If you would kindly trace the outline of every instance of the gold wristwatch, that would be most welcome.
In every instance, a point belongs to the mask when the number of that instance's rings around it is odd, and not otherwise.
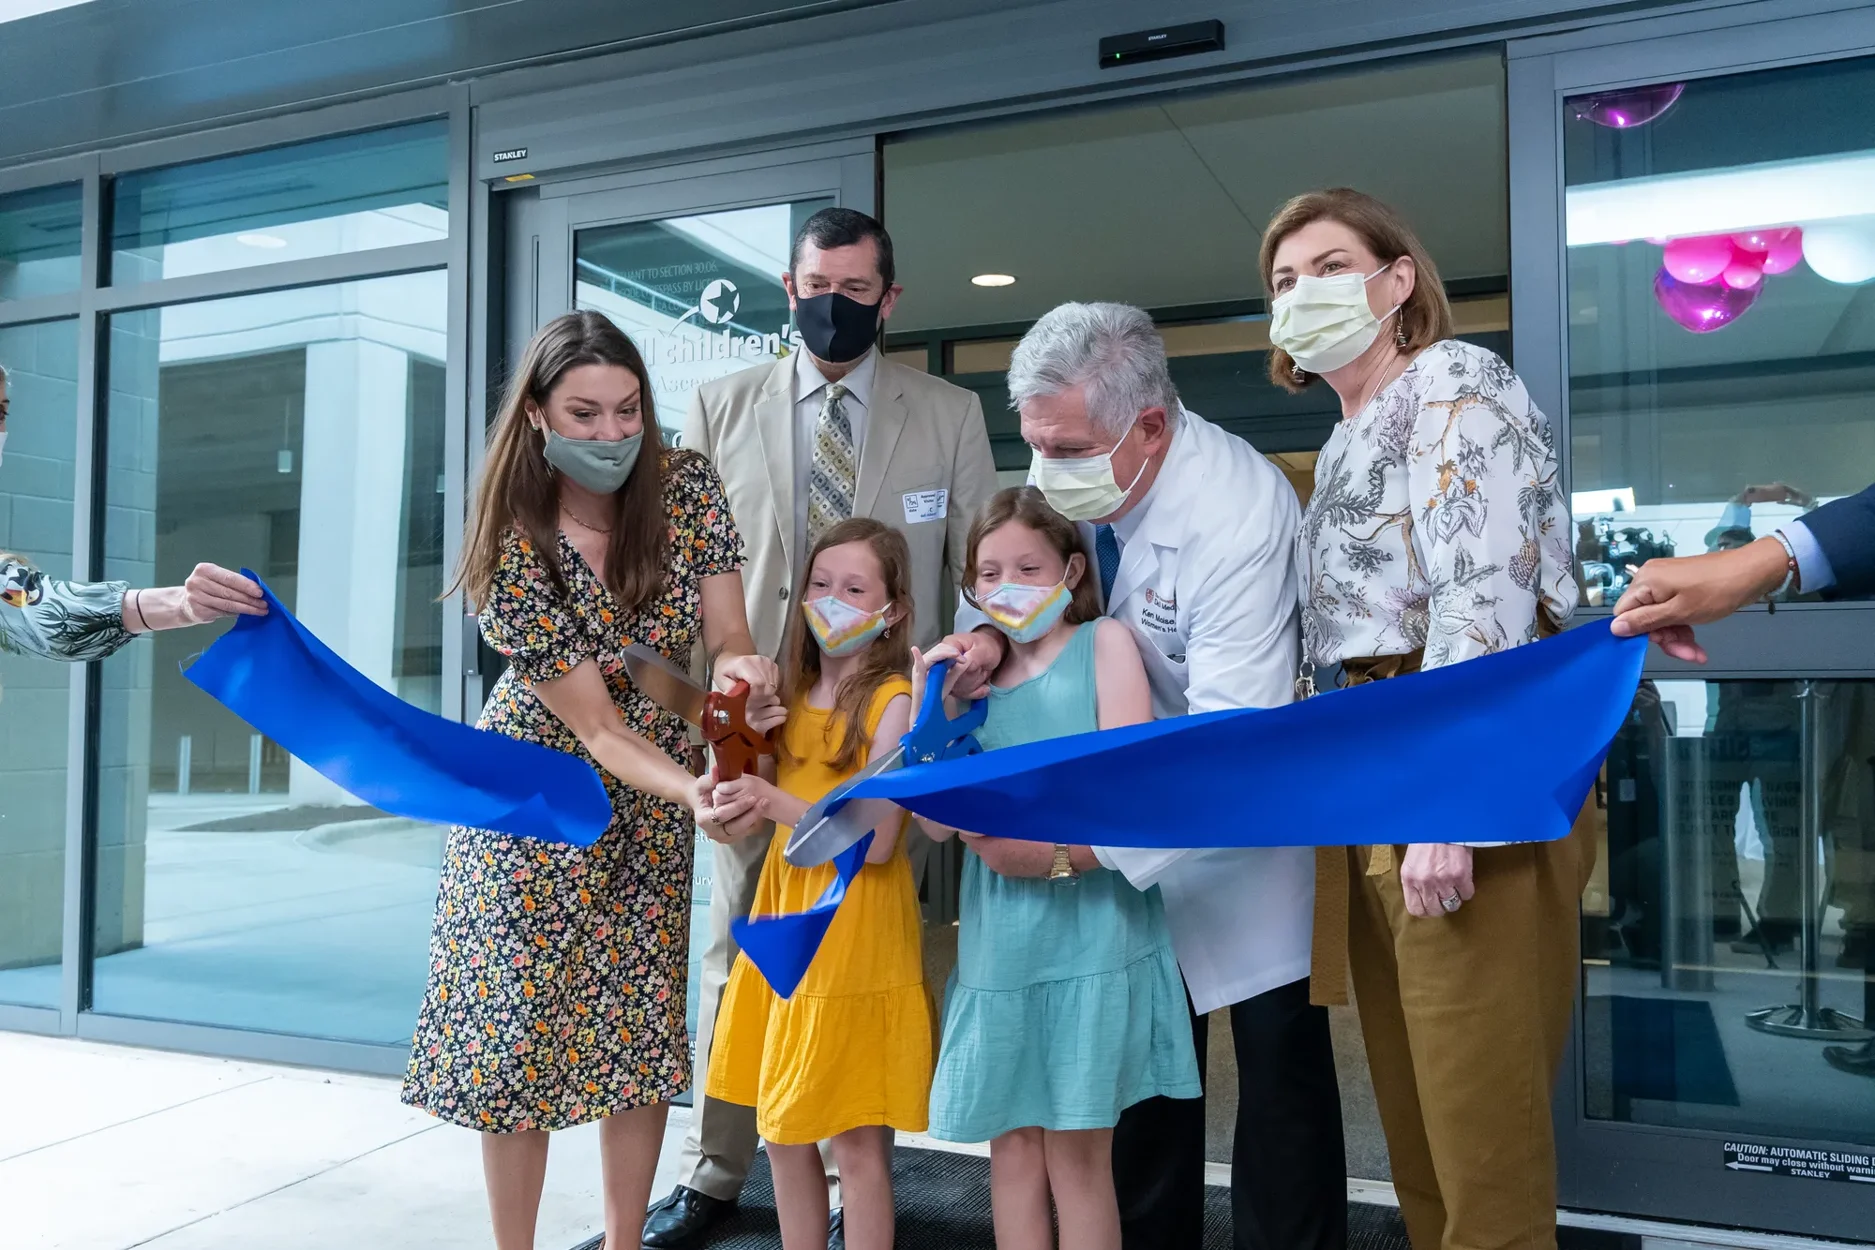
[[[1052,868],[1046,877],[1051,881],[1072,881],[1078,879],[1078,874],[1072,866],[1069,847],[1065,844],[1055,844]]]

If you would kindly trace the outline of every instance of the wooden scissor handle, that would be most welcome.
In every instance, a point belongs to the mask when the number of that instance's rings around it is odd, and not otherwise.
[[[715,780],[719,782],[737,779],[755,768],[760,757],[774,754],[775,748],[771,735],[757,734],[747,722],[747,709],[750,687],[746,681],[737,680],[725,691],[712,691],[705,700],[703,735],[714,749],[716,758]]]

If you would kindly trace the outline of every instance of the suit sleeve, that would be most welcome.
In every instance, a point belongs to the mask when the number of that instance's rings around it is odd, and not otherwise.
[[[699,452],[714,463],[714,453],[707,413],[702,394],[702,387],[692,391],[685,423],[682,429],[680,445],[685,448]]]
[[[961,588],[969,531],[978,512],[998,490],[992,450],[979,396],[970,393],[952,465],[947,517],[946,555],[953,586]]]
[[[1834,575],[1834,587],[1829,590],[1830,597],[1857,597],[1875,594],[1875,484],[1857,494],[1833,501],[1805,515],[1800,522],[1815,540]]]

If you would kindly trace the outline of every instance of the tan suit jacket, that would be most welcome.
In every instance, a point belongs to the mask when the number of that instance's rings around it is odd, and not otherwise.
[[[854,515],[873,517],[903,532],[911,550],[915,641],[923,647],[940,637],[961,578],[970,523],[997,487],[992,452],[977,394],[882,357],[877,360],[857,474]],[[797,364],[791,356],[706,383],[694,392],[681,443],[710,457],[720,474],[745,548],[744,584],[753,639],[760,654],[777,657],[796,609],[795,599],[804,571],[795,567],[796,482],[805,480],[807,465],[798,465],[792,381]],[[949,492],[944,518],[908,523],[905,495],[940,489]]]

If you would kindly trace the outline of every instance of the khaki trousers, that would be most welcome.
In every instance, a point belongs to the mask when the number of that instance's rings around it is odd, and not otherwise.
[[[703,1095],[717,1015],[726,983],[738,951],[730,929],[732,919],[747,916],[753,905],[763,864],[772,841],[772,833],[762,833],[735,844],[713,843],[709,932],[700,971],[693,1113],[679,1155],[677,1183],[724,1201],[736,1199],[745,1183],[758,1143],[755,1108],[715,1100]],[[915,883],[922,881],[932,844],[914,822],[905,835]],[[821,1150],[831,1184],[838,1182],[831,1151],[823,1142]]]
[[[1578,905],[1596,854],[1586,819],[1559,842],[1476,849],[1474,856],[1475,897],[1450,917],[1415,918],[1406,911],[1398,870],[1399,847],[1347,848],[1345,874],[1351,975],[1394,1182],[1414,1250],[1556,1250],[1556,1172],[1551,1097],[1571,1022],[1579,965]]]

